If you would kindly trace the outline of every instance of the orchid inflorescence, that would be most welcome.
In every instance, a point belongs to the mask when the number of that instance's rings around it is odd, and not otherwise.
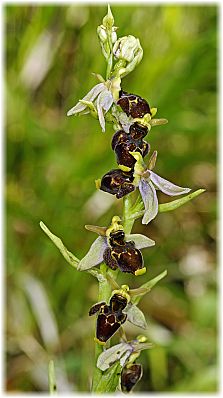
[[[151,107],[146,100],[135,94],[128,93],[121,88],[122,79],[135,68],[142,59],[143,51],[138,39],[131,35],[125,36],[118,39],[112,13],[108,5],[108,11],[97,31],[103,54],[107,63],[106,81],[102,76],[95,74],[99,81],[77,104],[68,111],[68,116],[89,114],[98,119],[103,133],[107,122],[112,123],[115,131],[111,141],[111,147],[115,154],[118,166],[110,170],[100,179],[96,180],[96,187],[109,194],[115,195],[117,199],[124,198],[129,198],[130,206],[124,210],[123,217],[115,215],[112,219],[110,225],[105,227],[90,225],[85,225],[86,229],[98,235],[85,256],[80,260],[67,250],[60,239],[51,233],[42,222],[41,227],[59,249],[66,260],[79,271],[86,271],[96,277],[99,283],[100,300],[89,309],[89,316],[97,315],[95,340],[97,346],[101,347],[101,351],[96,350],[97,368],[93,382],[92,392],[107,392],[116,391],[118,387],[125,392],[130,392],[142,376],[142,364],[135,363],[142,350],[151,348],[151,343],[146,342],[146,336],[138,336],[135,340],[127,341],[122,327],[127,321],[146,330],[147,324],[144,315],[137,305],[144,294],[148,293],[155,284],[166,275],[166,271],[136,289],[130,289],[128,285],[119,286],[117,282],[118,271],[136,276],[147,273],[141,250],[155,245],[154,241],[146,236],[139,234],[131,234],[131,229],[135,219],[142,217],[142,223],[147,224],[155,218],[160,210],[160,206],[165,206],[165,211],[172,210],[201,193],[203,190],[196,191],[185,198],[159,206],[157,194],[158,189],[169,196],[176,196],[189,193],[190,189],[178,186],[160,176],[153,171],[157,157],[157,151],[153,151],[147,164],[143,161],[150,151],[150,145],[145,139],[152,127],[166,124],[168,120],[154,118],[157,112],[156,108]],[[120,333],[120,343],[106,349],[106,343],[119,331]],[[138,191],[139,195],[134,204],[132,204],[133,195]],[[103,293],[103,286],[107,287]]]

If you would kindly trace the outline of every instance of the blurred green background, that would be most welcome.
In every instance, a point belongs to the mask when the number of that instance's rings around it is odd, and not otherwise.
[[[98,121],[88,116],[68,118],[65,113],[97,83],[91,72],[105,74],[105,64],[95,30],[106,13],[106,5],[88,6],[5,5],[6,97],[7,162],[7,313],[7,366],[5,380],[7,391],[48,391],[47,370],[49,357],[55,360],[59,391],[89,391],[94,357],[94,319],[88,318],[88,309],[97,299],[97,282],[90,274],[76,272],[70,267],[38,226],[41,219],[54,233],[62,238],[68,249],[80,258],[86,253],[95,236],[84,229],[84,224],[109,225],[112,215],[122,213],[122,200],[117,200],[106,193],[96,193],[94,181],[116,165],[110,144],[113,131],[109,125],[105,134],[101,133]],[[132,287],[137,287],[163,270],[168,269],[168,276],[141,301],[140,308],[145,312],[149,327],[147,334],[150,341],[155,342],[155,348],[141,354],[145,374],[135,391],[171,392],[213,392],[218,389],[216,341],[217,316],[216,295],[216,145],[217,100],[216,96],[218,7],[214,6],[181,5],[169,6],[122,5],[114,4],[112,9],[119,37],[129,34],[139,37],[144,51],[143,60],[132,73],[123,80],[123,89],[140,95],[148,100],[151,106],[159,107],[157,117],[167,117],[169,125],[153,128],[147,139],[159,154],[155,172],[179,185],[195,189],[206,188],[207,192],[176,211],[161,214],[147,226],[136,223],[133,231],[145,234],[156,241],[156,247],[143,251],[148,271],[146,275],[138,277],[122,275],[122,279]],[[125,329],[129,339],[142,332],[139,328],[126,324]],[[160,202],[168,201],[168,197],[160,194]]]

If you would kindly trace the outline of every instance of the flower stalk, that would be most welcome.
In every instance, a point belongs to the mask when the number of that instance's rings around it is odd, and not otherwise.
[[[178,186],[158,175],[153,171],[157,157],[157,151],[153,152],[148,162],[143,161],[150,151],[150,145],[145,138],[153,127],[168,123],[166,118],[154,119],[158,108],[151,107],[146,100],[135,94],[129,94],[122,89],[122,79],[129,73],[133,71],[142,59],[143,51],[139,39],[131,35],[117,38],[113,15],[108,5],[108,11],[97,31],[103,55],[106,61],[106,77],[95,74],[99,81],[79,102],[68,111],[67,116],[88,114],[99,120],[102,131],[106,132],[106,122],[112,123],[115,131],[112,140],[112,149],[116,157],[117,168],[109,171],[100,179],[96,179],[96,188],[116,196],[117,200],[123,197],[123,207],[122,218],[114,214],[109,226],[101,226],[85,225],[87,230],[98,235],[86,255],[80,260],[66,248],[61,239],[52,233],[43,222],[39,223],[42,229],[60,251],[65,260],[77,271],[86,271],[96,278],[98,282],[98,301],[89,309],[89,316],[96,316],[95,339],[95,363],[92,382],[91,391],[97,393],[105,393],[118,391],[131,392],[142,376],[143,372],[142,365],[137,362],[141,352],[145,349],[150,349],[152,346],[143,335],[137,336],[134,340],[128,341],[123,328],[127,321],[145,330],[147,329],[146,319],[138,305],[143,296],[149,292],[167,274],[167,270],[133,290],[127,285],[118,286],[118,276],[120,272],[132,274],[134,278],[146,273],[146,267],[141,250],[154,246],[155,242],[149,237],[139,234],[132,234],[132,230],[135,220],[142,217],[142,224],[148,224],[160,213],[174,210],[203,193],[203,188],[189,194],[191,188],[183,188]],[[159,190],[170,196],[186,195],[179,199],[160,205],[157,193]],[[111,345],[113,335],[119,331],[121,336],[119,344]],[[50,388],[52,393],[52,376],[50,382]]]

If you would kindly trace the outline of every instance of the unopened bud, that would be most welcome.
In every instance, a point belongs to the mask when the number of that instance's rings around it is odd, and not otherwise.
[[[132,62],[137,53],[142,50],[139,39],[138,39],[131,35],[129,35],[121,38],[117,40],[113,48],[113,52],[114,56],[118,59],[122,59],[128,62]]]
[[[107,15],[103,18],[103,24],[106,28],[111,30],[111,29],[114,24],[114,20],[109,4],[108,7],[108,11]]]
[[[102,43],[105,43],[107,39],[107,35],[106,28],[102,25],[100,25],[99,27],[98,25],[97,32],[99,38]]]
[[[114,44],[117,40],[117,35],[115,30],[117,29],[113,27],[112,30],[112,36],[111,34],[112,44]]]

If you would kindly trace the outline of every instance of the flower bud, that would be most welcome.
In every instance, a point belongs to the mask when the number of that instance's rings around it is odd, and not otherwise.
[[[112,43],[113,45],[117,40],[117,36],[116,29],[114,26],[112,29],[112,33],[111,37]]]
[[[105,43],[107,39],[107,35],[106,28],[102,25],[100,25],[99,27],[98,25],[97,32],[99,38],[102,43]]]
[[[131,62],[134,58],[140,49],[140,52],[142,49],[140,44],[139,39],[138,39],[131,35],[129,35],[118,39],[113,48],[113,53],[116,58],[124,60],[128,62]]]
[[[114,24],[114,18],[111,11],[109,4],[108,6],[108,12],[104,18],[103,19],[103,24],[107,29],[111,30],[111,29]]]

